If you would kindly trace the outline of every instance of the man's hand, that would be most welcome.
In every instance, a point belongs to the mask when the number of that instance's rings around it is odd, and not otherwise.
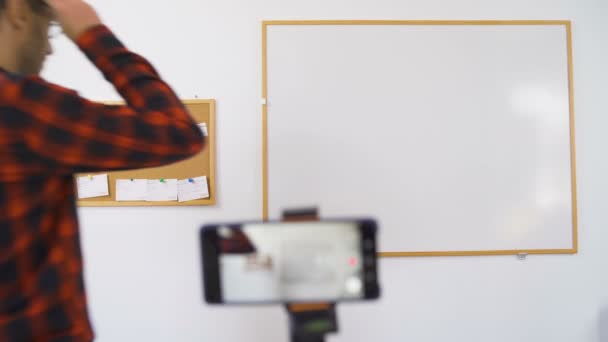
[[[74,41],[78,39],[78,37],[90,28],[101,24],[101,20],[94,9],[84,1],[80,0],[46,0],[46,2],[54,13],[55,18],[62,27],[65,34]]]

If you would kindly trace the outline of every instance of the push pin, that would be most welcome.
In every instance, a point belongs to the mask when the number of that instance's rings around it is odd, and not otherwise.
[[[188,183],[194,183],[194,181],[191,177],[188,181],[190,182]]]
[[[161,183],[165,183],[165,179],[163,178],[161,178],[160,181]]]

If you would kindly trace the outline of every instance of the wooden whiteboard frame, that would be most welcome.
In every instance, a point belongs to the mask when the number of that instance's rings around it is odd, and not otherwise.
[[[215,149],[216,131],[215,118],[216,112],[214,99],[196,99],[192,100],[180,100],[185,105],[190,105],[205,104],[209,106],[209,122],[208,129],[209,135],[205,138],[206,143],[204,149],[209,149],[209,173],[207,179],[209,188],[210,198],[192,201],[184,202],[173,201],[169,202],[122,201],[108,201],[91,199],[85,201],[81,200],[77,200],[77,207],[182,207],[205,206],[212,206],[216,204],[217,200],[215,163],[216,159]],[[125,102],[118,101],[104,102],[109,105],[122,104]],[[109,174],[114,172],[101,172]],[[101,173],[92,173],[92,175]]]
[[[576,170],[575,124],[574,115],[574,85],[573,70],[572,25],[570,20],[271,20],[262,22],[262,134],[263,140],[262,144],[263,168],[263,219],[268,220],[269,213],[268,174],[268,111],[267,107],[268,83],[268,66],[267,62],[268,26],[339,25],[469,25],[487,26],[500,25],[521,25],[532,26],[536,25],[543,26],[552,25],[565,27],[567,36],[568,76],[569,90],[571,176],[572,196],[572,248],[565,249],[496,250],[413,252],[382,252],[378,254],[383,257],[413,257],[436,256],[472,256],[505,255],[552,254],[578,254],[578,216]]]

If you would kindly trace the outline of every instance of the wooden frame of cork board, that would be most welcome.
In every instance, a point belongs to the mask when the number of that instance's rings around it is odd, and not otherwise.
[[[77,205],[83,207],[109,207],[160,206],[207,206],[216,204],[215,152],[215,100],[184,100],[183,102],[198,123],[206,123],[208,131],[205,148],[196,156],[187,160],[161,167],[113,172],[100,172],[90,175],[101,174],[108,174],[109,189],[110,195],[106,197],[102,197],[78,200]],[[169,179],[173,178],[182,179],[193,178],[201,176],[207,176],[210,198],[179,203],[178,201],[166,202],[124,201],[116,201],[116,180],[123,179]],[[75,177],[89,176],[80,174]]]

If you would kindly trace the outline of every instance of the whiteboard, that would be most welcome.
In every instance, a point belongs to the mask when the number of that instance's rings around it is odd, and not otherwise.
[[[278,220],[282,209],[315,205],[324,217],[372,216],[380,225],[379,248],[387,256],[438,255],[479,255],[533,253],[542,254],[573,253],[577,251],[575,159],[570,21],[486,22],[467,21],[463,22],[414,21],[394,22],[337,21],[291,22],[263,22],[264,204],[264,217]]]

